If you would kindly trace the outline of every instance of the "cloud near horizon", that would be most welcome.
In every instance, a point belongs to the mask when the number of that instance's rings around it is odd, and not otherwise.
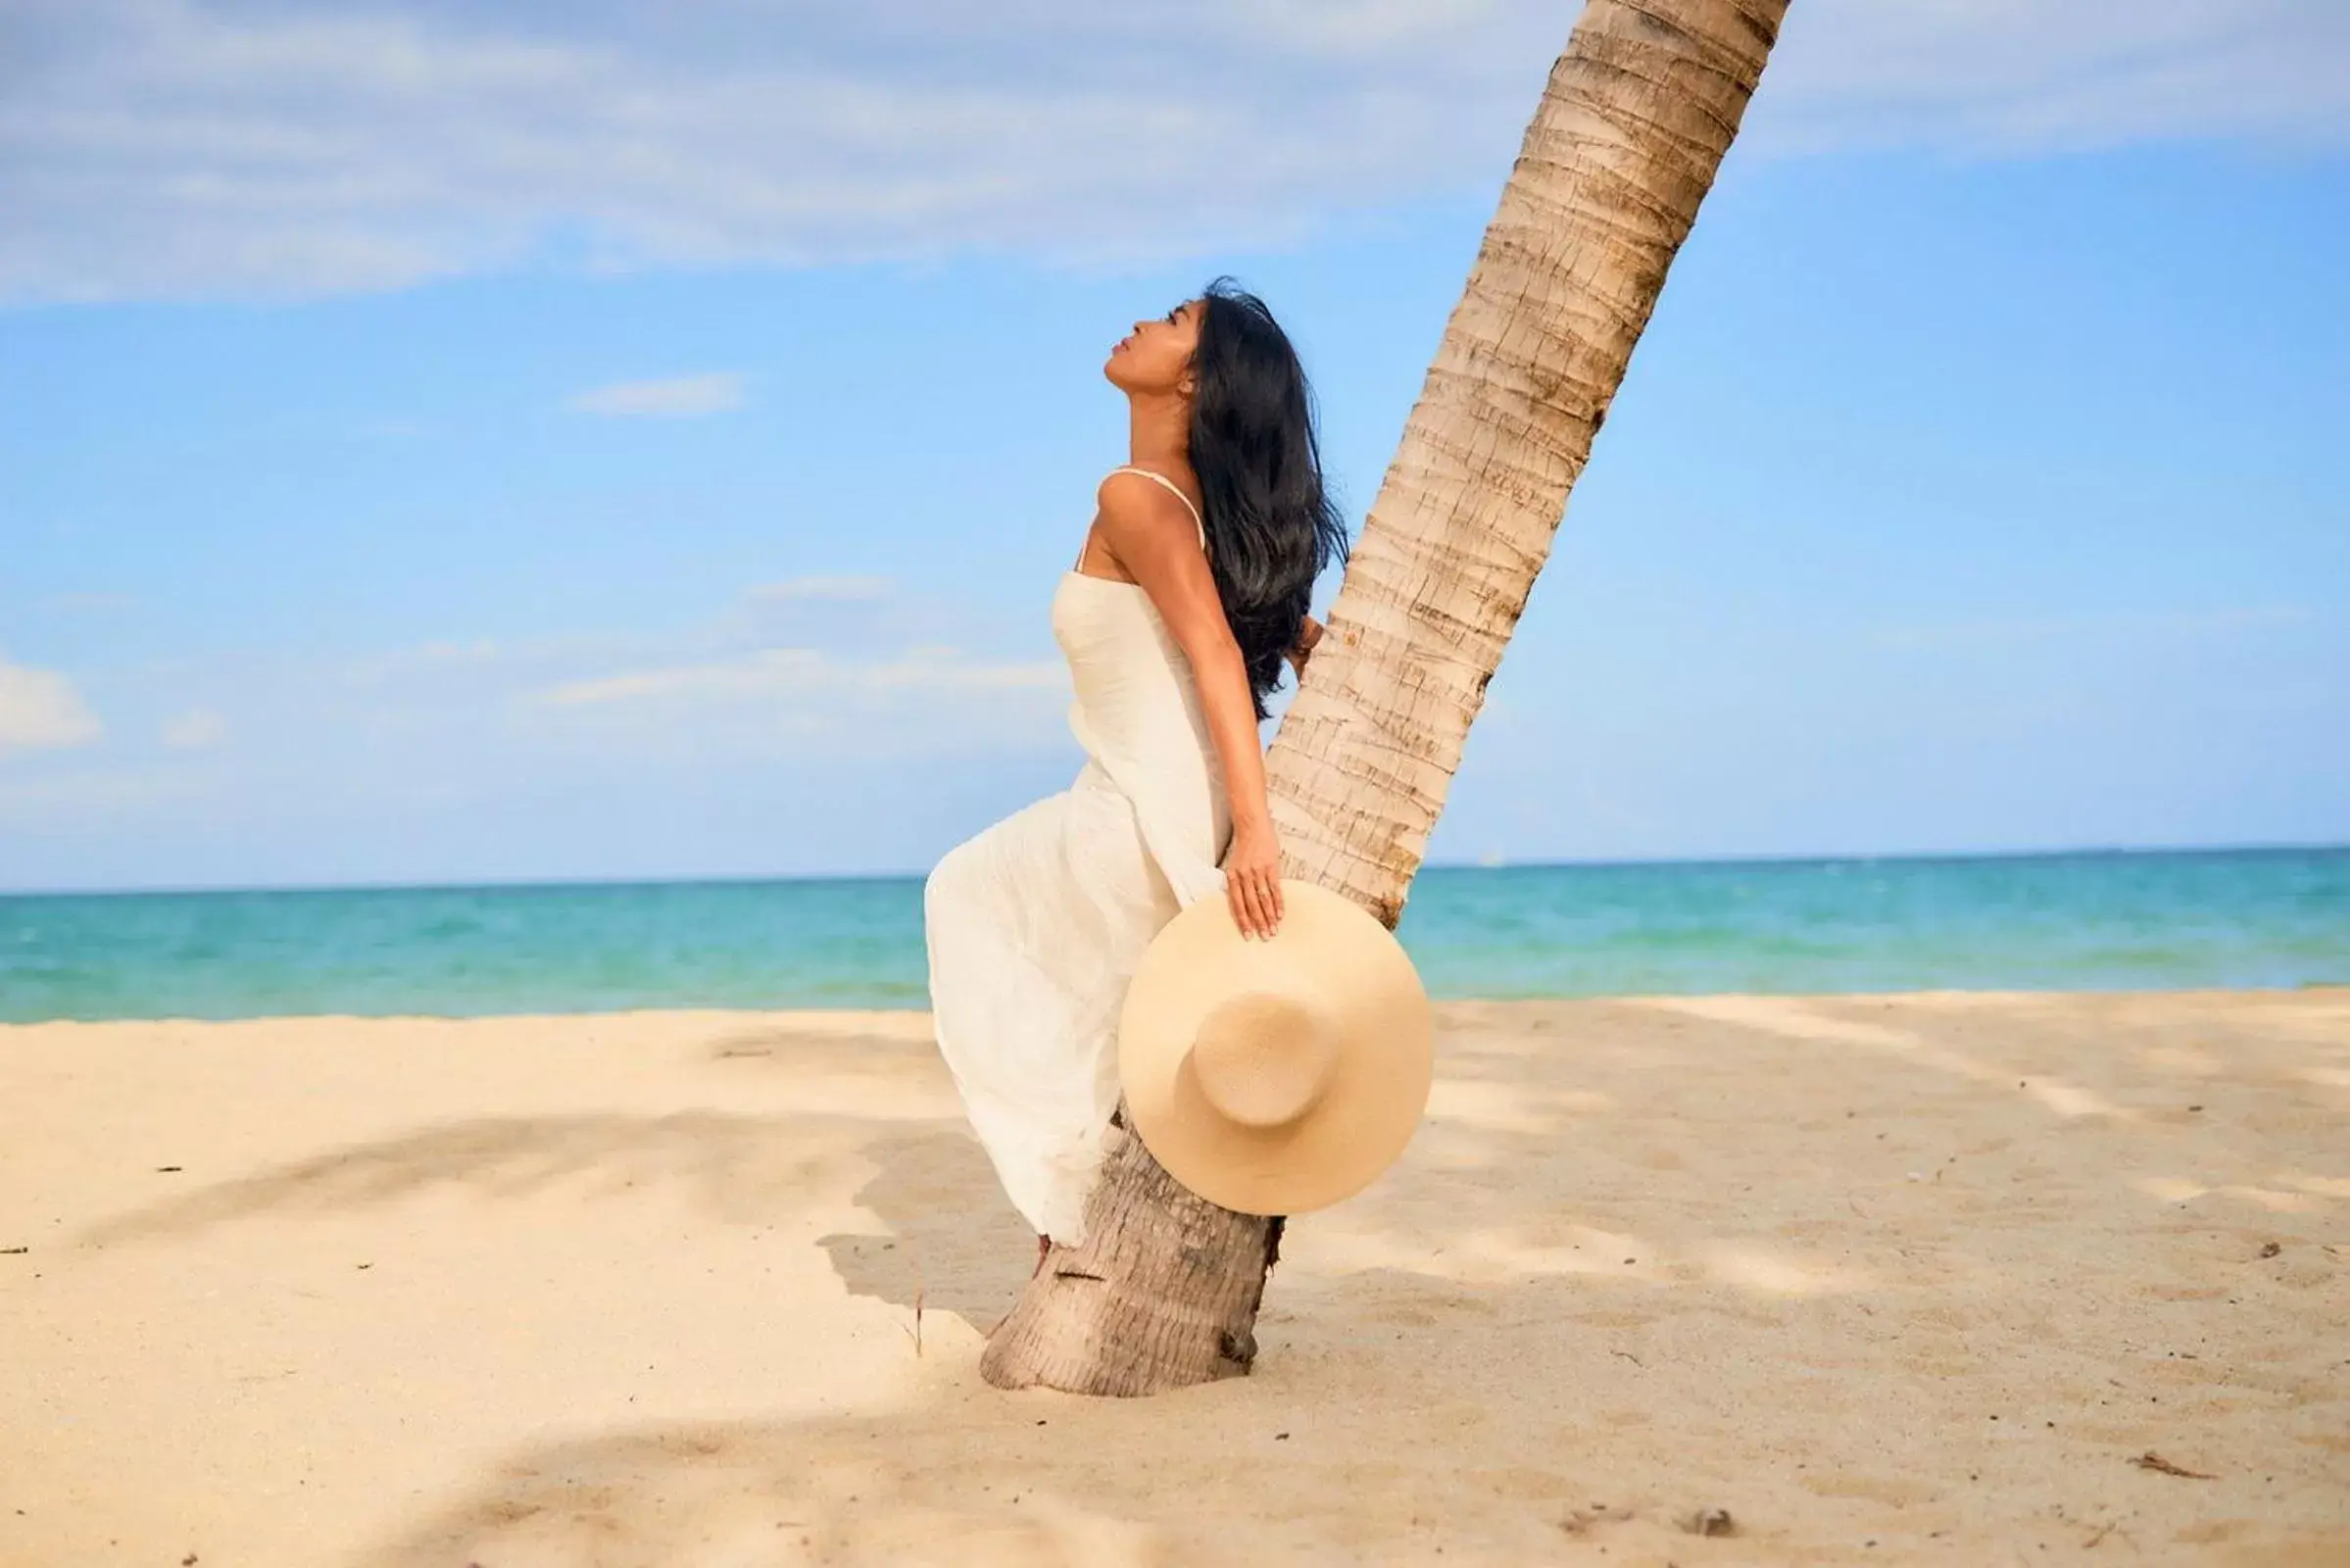
[[[1061,688],[1067,683],[1062,665],[1050,662],[974,662],[952,647],[913,648],[887,662],[860,663],[843,662],[816,650],[800,648],[764,650],[722,661],[629,671],[561,684],[534,693],[534,700],[553,707],[580,707],[627,702],[703,698],[749,699],[912,690],[957,692]]]
[[[182,751],[205,750],[224,745],[228,738],[228,727],[222,715],[212,709],[198,708],[185,710],[166,722],[159,731],[159,742],[167,749]]]
[[[821,734],[836,757],[975,758],[1065,746],[1066,668],[1045,648],[1009,647],[963,608],[905,594],[886,576],[810,576],[752,587],[698,621],[629,636],[436,641],[325,660],[252,654],[182,660],[105,674],[99,689],[125,723],[110,733],[69,673],[0,661],[0,758],[25,760],[8,782],[30,789],[63,760],[36,756],[79,750],[76,767],[148,769],[213,758],[222,765],[298,773],[332,756],[370,757],[387,744],[403,754],[522,768],[592,755],[624,761],[651,747],[782,762],[807,736]]]
[[[396,0],[324,14],[284,0],[20,0],[0,22],[0,57],[14,61],[0,134],[0,302],[317,295],[381,289],[533,265],[603,269],[917,261],[983,252],[1080,266],[1187,259],[1235,246],[1284,243],[1357,211],[1492,187],[1505,171],[1570,14],[1533,0],[1225,0],[972,9],[936,0],[806,11],[528,0],[491,10],[447,0]],[[2221,137],[2340,149],[2350,141],[2350,8],[2329,0],[1951,0],[1932,6],[1809,0],[1797,6],[1740,145],[1764,156],[1900,146],[1991,156],[2069,151],[2163,137]]]
[[[756,604],[780,605],[799,602],[872,603],[888,598],[896,588],[891,578],[867,574],[815,574],[756,586],[746,596]]]
[[[936,639],[953,620],[952,607],[913,602],[886,576],[805,576],[755,586],[711,619],[667,640],[567,655],[560,671],[523,659],[507,674],[521,722],[582,741],[629,748],[652,744],[762,752],[779,740],[822,735],[838,750],[944,759],[1064,744],[1068,674],[1059,659],[978,654]]]
[[[103,733],[102,723],[83,699],[73,682],[63,673],[16,664],[0,655],[0,753],[67,750],[95,743]]]
[[[639,417],[671,417],[703,416],[741,409],[746,402],[743,376],[730,372],[708,372],[672,377],[613,383],[577,393],[565,405],[574,412],[607,416]]]
[[[1912,649],[2051,645],[2076,649],[2113,641],[2159,639],[2182,641],[2229,637],[2239,633],[2305,625],[2315,618],[2307,606],[2268,605],[2136,612],[2098,612],[2045,616],[1914,622],[1876,630],[1870,638],[1881,647]]]

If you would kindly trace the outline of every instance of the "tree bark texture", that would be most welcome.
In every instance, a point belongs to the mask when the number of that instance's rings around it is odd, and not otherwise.
[[[1077,1249],[1055,1247],[1006,1318],[991,1335],[980,1363],[983,1377],[999,1387],[1046,1386],[1081,1394],[1133,1396],[1247,1373],[1255,1357],[1253,1324],[1280,1233],[1280,1221],[1232,1212],[1196,1196],[1168,1175],[1136,1137],[1120,1128],[1087,1207],[1088,1241]]]
[[[1286,873],[1346,893],[1395,926],[1474,720],[1671,265],[1735,136],[1787,9],[1788,0],[1590,0],[1551,74],[1298,690],[1267,759]],[[1254,1353],[1253,1325],[1280,1222],[1233,1214],[1187,1193],[1129,1136],[1108,1162],[1089,1209],[1086,1248],[1054,1251],[990,1343],[981,1369],[992,1384],[1139,1395],[1246,1372]]]

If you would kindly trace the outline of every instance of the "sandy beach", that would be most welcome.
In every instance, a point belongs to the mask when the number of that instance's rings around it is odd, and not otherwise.
[[[48,1024],[0,1029],[0,1554],[7,1565],[413,1565],[1364,1562],[2345,1564],[2350,1543],[2350,990],[2312,992],[1675,999],[1444,1005],[1432,1114],[1402,1164],[1358,1200],[1297,1222],[1268,1294],[1254,1377],[1121,1404],[985,1389],[976,1353],[1025,1273],[1031,1245],[966,1132],[919,1013],[653,1013],[566,1018]],[[1726,1511],[1736,1535],[1689,1534],[1706,1509]]]

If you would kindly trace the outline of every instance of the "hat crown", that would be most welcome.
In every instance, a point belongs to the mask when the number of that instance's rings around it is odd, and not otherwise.
[[[1358,1192],[1405,1148],[1427,1102],[1433,1067],[1433,1018],[1425,990],[1395,936],[1351,897],[1308,882],[1285,877],[1280,934],[1268,943],[1246,938],[1224,899],[1199,899],[1162,927],[1132,977],[1120,1014],[1118,1071],[1131,1129],[1172,1178],[1212,1204],[1248,1214],[1295,1214],[1321,1208]]]
[[[1191,1072],[1203,1099],[1228,1120],[1253,1128],[1274,1129],[1296,1122],[1316,1104],[1327,1089],[1340,1053],[1339,1031],[1328,1007],[1311,997],[1295,992],[1257,990],[1237,994],[1218,1003],[1199,1020],[1188,1055]]]

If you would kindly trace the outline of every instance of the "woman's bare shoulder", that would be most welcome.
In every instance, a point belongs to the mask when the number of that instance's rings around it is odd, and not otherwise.
[[[1161,474],[1153,478],[1154,470],[1146,471],[1132,466],[1120,466],[1105,473],[1097,488],[1097,504],[1105,512],[1114,506],[1130,515],[1152,515],[1163,508],[1188,516],[1187,495],[1180,490],[1170,490],[1169,485],[1182,485],[1180,477]]]

